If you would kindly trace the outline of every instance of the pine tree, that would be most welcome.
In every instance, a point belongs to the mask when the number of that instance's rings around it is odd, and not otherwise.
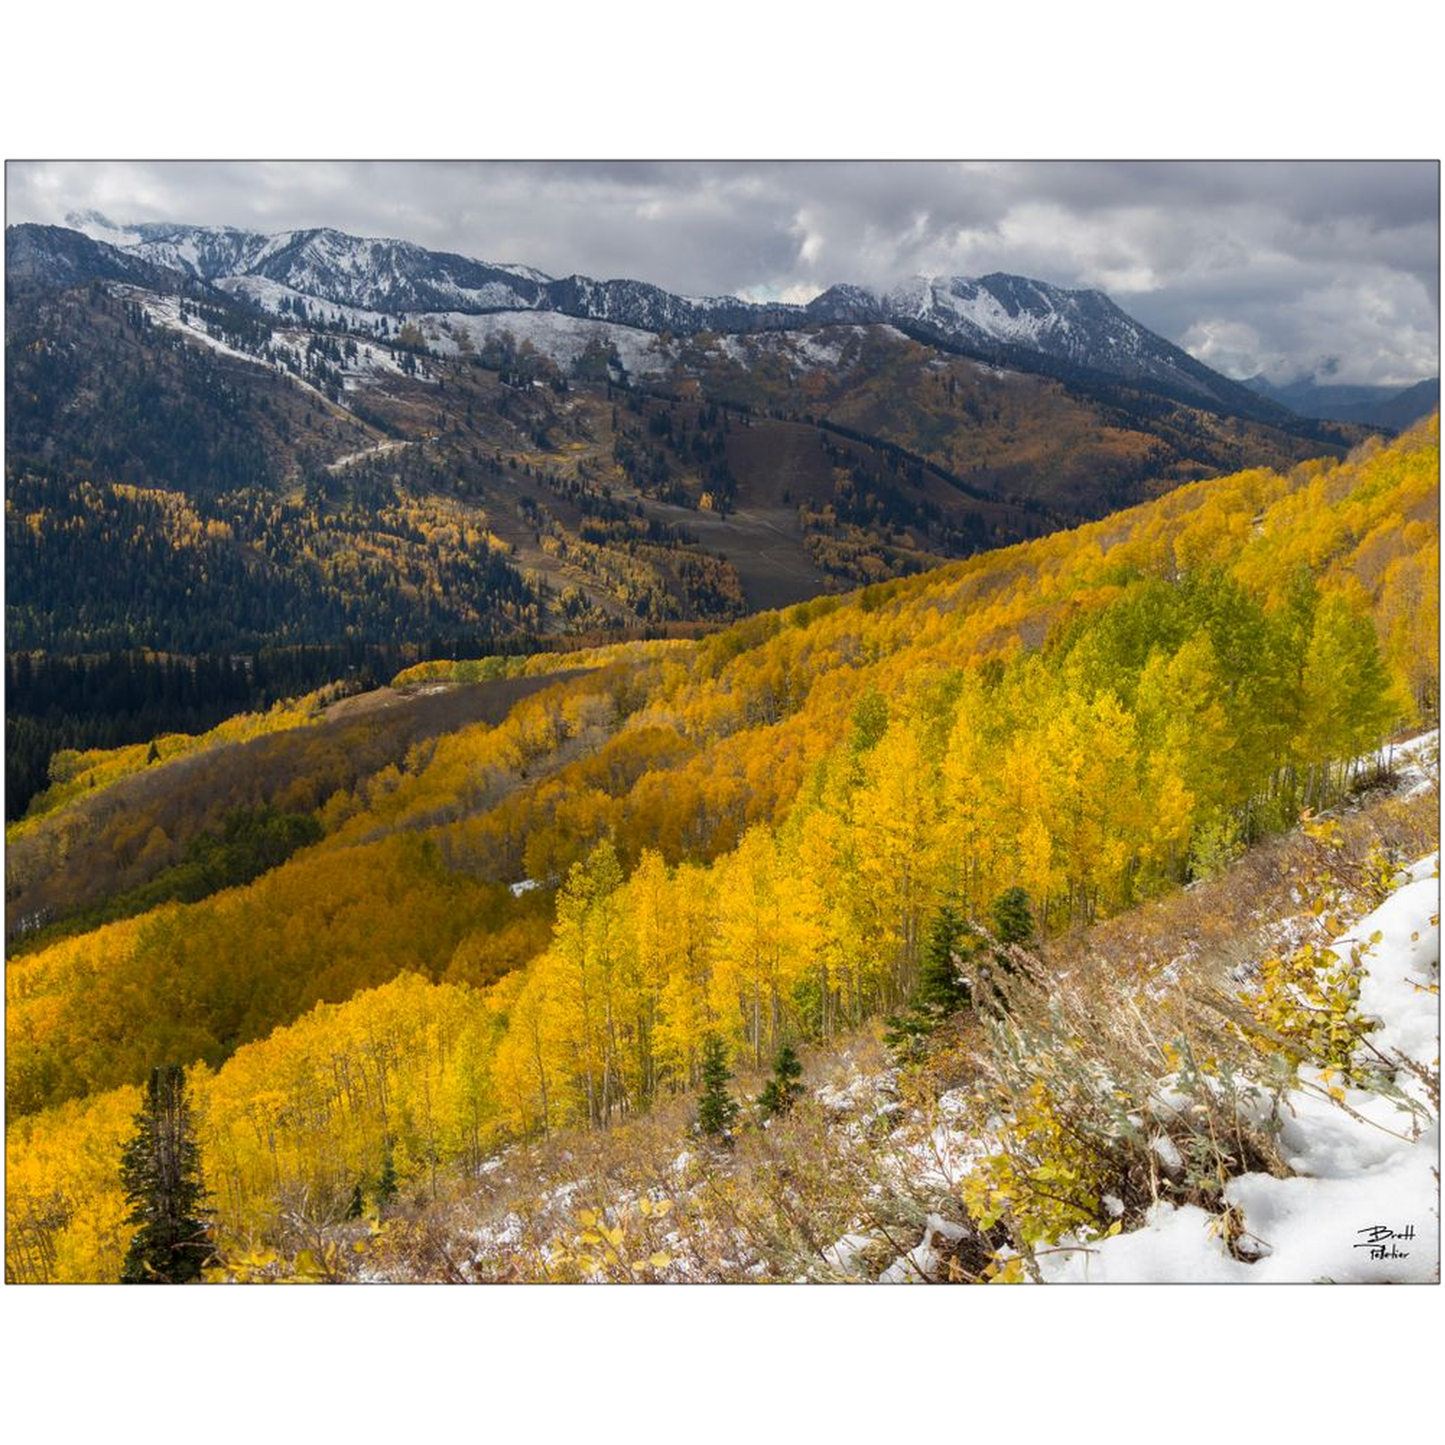
[[[362,1218],[365,1211],[365,1205],[362,1185],[360,1181],[356,1181],[346,1211],[346,1219],[351,1220]]]
[[[153,739],[149,747],[146,758],[147,767],[161,760],[157,744]]]
[[[979,939],[976,932],[954,906],[946,904],[935,917],[930,927],[911,1003],[914,1009],[940,1018],[968,1006],[972,998],[971,986],[961,973],[977,950]]]
[[[1035,928],[1027,891],[1021,887],[1016,886],[1008,889],[995,901],[992,911],[995,935],[1001,944],[1027,944],[1031,939]]]
[[[383,1167],[374,1192],[374,1203],[379,1211],[394,1200],[399,1192],[399,1186],[394,1161],[391,1142],[387,1142],[385,1153]]]
[[[706,1135],[727,1139],[740,1108],[728,1091],[727,1084],[732,1077],[722,1040],[716,1034],[711,1034],[703,1041],[701,1075],[703,1088],[699,1100],[697,1123],[699,1130]]]
[[[983,986],[981,1000],[990,1013],[997,1017],[1006,1011],[1005,995],[995,986],[997,978],[1013,976],[1017,971],[1014,959],[1009,952],[1009,945],[1026,945],[1033,939],[1035,927],[1027,892],[1022,887],[1014,886],[1005,891],[993,904],[992,915],[996,940],[1001,946],[993,950],[991,961],[983,961],[979,969],[980,982]]]
[[[173,1064],[152,1069],[142,1106],[135,1119],[136,1132],[122,1153],[121,1176],[130,1210],[126,1221],[137,1226],[120,1275],[123,1283],[182,1283],[198,1279],[211,1254],[198,1149],[194,1137],[182,1068]]]
[[[916,984],[905,1013],[888,1018],[883,1040],[897,1054],[905,1058],[918,1052],[924,1040],[946,1017],[972,1004],[972,985],[962,974],[977,952],[981,941],[977,932],[953,905],[944,905],[930,925]]]
[[[760,1110],[764,1119],[789,1112],[800,1090],[799,1082],[803,1072],[802,1064],[792,1044],[784,1043],[779,1050],[775,1061],[773,1078],[768,1081],[759,1099]]]

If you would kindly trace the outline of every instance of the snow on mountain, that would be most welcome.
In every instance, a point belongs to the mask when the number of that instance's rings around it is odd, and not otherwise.
[[[914,277],[879,300],[883,315],[955,345],[982,347],[1002,346],[1036,352],[1071,364],[1135,379],[1149,379],[1218,398],[1236,386],[1138,323],[1097,290],[1071,290],[1023,277],[995,273],[982,277]]]
[[[202,318],[173,297],[138,288],[120,287],[119,291],[141,305],[154,324],[182,335],[188,342],[236,360],[272,368],[305,389],[324,397],[325,393],[308,376],[316,370],[312,356],[314,347],[329,340],[337,354],[325,356],[325,367],[340,376],[342,389],[348,393],[387,377],[401,376],[405,369],[388,346],[359,340],[353,349],[336,347],[334,339],[299,326],[272,328],[263,344],[245,350],[213,332]],[[417,380],[431,379],[423,370],[413,373]]]
[[[876,324],[870,328],[855,324],[842,324],[818,328],[724,335],[718,338],[717,347],[732,362],[748,370],[765,363],[775,366],[780,361],[789,367],[795,377],[809,371],[819,369],[841,375],[853,368],[863,354],[863,343],[870,334],[875,338],[885,336],[898,343],[907,343],[907,336],[890,325]]]
[[[388,314],[546,311],[653,332],[744,334],[802,326],[894,322],[923,329],[954,345],[1023,347],[1084,365],[1187,380],[1187,358],[1124,314],[1098,291],[1072,291],[1018,276],[916,277],[884,295],[851,284],[834,286],[806,305],[747,301],[731,296],[684,296],[636,279],[599,280],[576,274],[555,280],[527,266],[483,262],[394,240],[361,238],[326,228],[286,232],[270,237],[223,227],[146,225],[127,249],[148,259],[247,294],[274,310],[275,294],[245,290],[238,283],[268,281],[298,295],[337,306]]]
[[[6,228],[6,282],[53,288],[68,288],[99,280],[129,282],[167,292],[190,283],[176,273],[168,272],[138,254],[96,239],[75,229],[25,223]]]
[[[461,351],[459,339],[464,334],[479,351],[489,339],[509,333],[517,344],[526,342],[565,370],[570,368],[594,343],[614,349],[625,371],[632,376],[662,375],[671,368],[678,350],[654,333],[627,326],[550,311],[500,311],[482,315],[454,312],[409,314],[406,319],[419,327],[434,351],[451,356]]]
[[[975,334],[982,339],[1037,346],[1043,338],[1068,338],[1080,308],[1079,296],[1094,297],[1099,293],[1072,293],[1038,282],[1013,277],[993,276],[979,280],[962,277],[916,277],[884,298],[884,308],[896,316],[942,325],[961,335]]]
[[[119,226],[98,209],[69,212],[65,218],[66,226],[83,234],[94,240],[118,247],[125,247],[137,245],[143,238],[139,231]]]
[[[339,318],[368,312],[364,325],[374,330],[380,316],[548,312],[654,334],[741,336],[821,326],[893,324],[918,339],[1009,366],[1037,356],[1051,374],[1074,367],[1279,425],[1291,415],[1270,400],[1219,374],[1135,321],[1098,290],[1071,290],[1012,274],[916,277],[883,294],[855,285],[835,285],[805,305],[748,301],[732,296],[684,296],[636,279],[596,280],[579,274],[555,279],[525,265],[490,263],[393,239],[359,237],[324,227],[266,235],[236,228],[148,223],[126,228],[93,211],[71,217],[110,256],[104,265],[92,258],[97,275],[120,275],[140,260],[245,297],[272,312],[320,303]],[[562,353],[583,333],[562,326],[543,326],[537,333]]]
[[[495,266],[457,255],[436,252],[399,240],[356,237],[327,228],[283,232],[270,237],[223,227],[149,225],[139,228],[144,239],[128,249],[144,257],[209,281],[246,277],[266,279],[325,302],[396,314],[403,311],[457,309],[479,311],[535,305],[547,277],[524,266]]]
[[[325,325],[340,325],[355,330],[376,330],[393,320],[384,312],[323,301],[302,291],[262,276],[220,276],[212,283],[219,289],[273,315],[281,316],[296,315],[298,304],[312,320]]]
[[[159,223],[149,223],[135,228],[141,239],[123,249],[157,264],[208,282],[220,276],[245,273],[268,247],[272,239],[261,234],[228,227],[173,226]]]

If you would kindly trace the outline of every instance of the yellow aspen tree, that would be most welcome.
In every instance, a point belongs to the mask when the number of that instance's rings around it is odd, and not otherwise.
[[[879,941],[883,951],[884,1006],[891,1006],[909,994],[916,970],[922,916],[933,900],[935,890],[927,868],[937,822],[937,799],[933,774],[913,727],[901,718],[890,725],[878,743],[864,756],[863,780],[852,796],[850,816],[860,887],[877,917]]]

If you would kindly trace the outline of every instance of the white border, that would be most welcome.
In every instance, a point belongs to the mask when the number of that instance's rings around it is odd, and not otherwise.
[[[5,156],[847,156],[1440,157],[1438,26],[1418,4],[1167,7],[1154,3],[981,8],[896,1],[866,10],[756,2],[704,7],[641,3],[501,8],[385,4],[201,6],[156,0],[144,6],[14,6],[6,19]],[[1160,1289],[935,1291],[826,1289],[229,1291],[3,1290],[4,1423],[32,1439],[301,1438],[314,1426],[338,1441],[420,1440],[440,1430],[541,1439],[721,1438],[931,1441],[998,1429],[1036,1440],[1095,1421],[1119,1438],[1156,1432],[1180,1440],[1265,1437],[1267,1430],[1404,1433],[1433,1400],[1440,1290]]]

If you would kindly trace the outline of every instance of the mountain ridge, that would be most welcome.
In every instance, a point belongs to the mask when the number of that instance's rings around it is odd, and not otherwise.
[[[1118,380],[1216,411],[1279,425],[1297,416],[1272,398],[1225,377],[1133,319],[1101,290],[1063,288],[1044,281],[997,271],[980,277],[916,276],[887,291],[839,282],[805,304],[680,295],[645,281],[623,278],[600,280],[575,273],[558,279],[531,267],[488,262],[395,239],[358,237],[327,227],[266,234],[234,228],[151,222],[124,228],[104,217],[77,214],[70,217],[102,236],[139,237],[119,245],[92,235],[93,243],[211,285],[260,278],[330,304],[398,315],[416,312],[471,314],[547,311],[664,334],[745,334],[818,325],[891,324],[920,339],[999,363],[1038,361]],[[265,309],[264,297],[247,297]]]
[[[1427,378],[1405,387],[1320,383],[1313,376],[1277,386],[1261,374],[1245,380],[1242,384],[1303,416],[1346,423],[1376,426],[1399,431],[1418,421],[1439,405],[1439,377]]]

